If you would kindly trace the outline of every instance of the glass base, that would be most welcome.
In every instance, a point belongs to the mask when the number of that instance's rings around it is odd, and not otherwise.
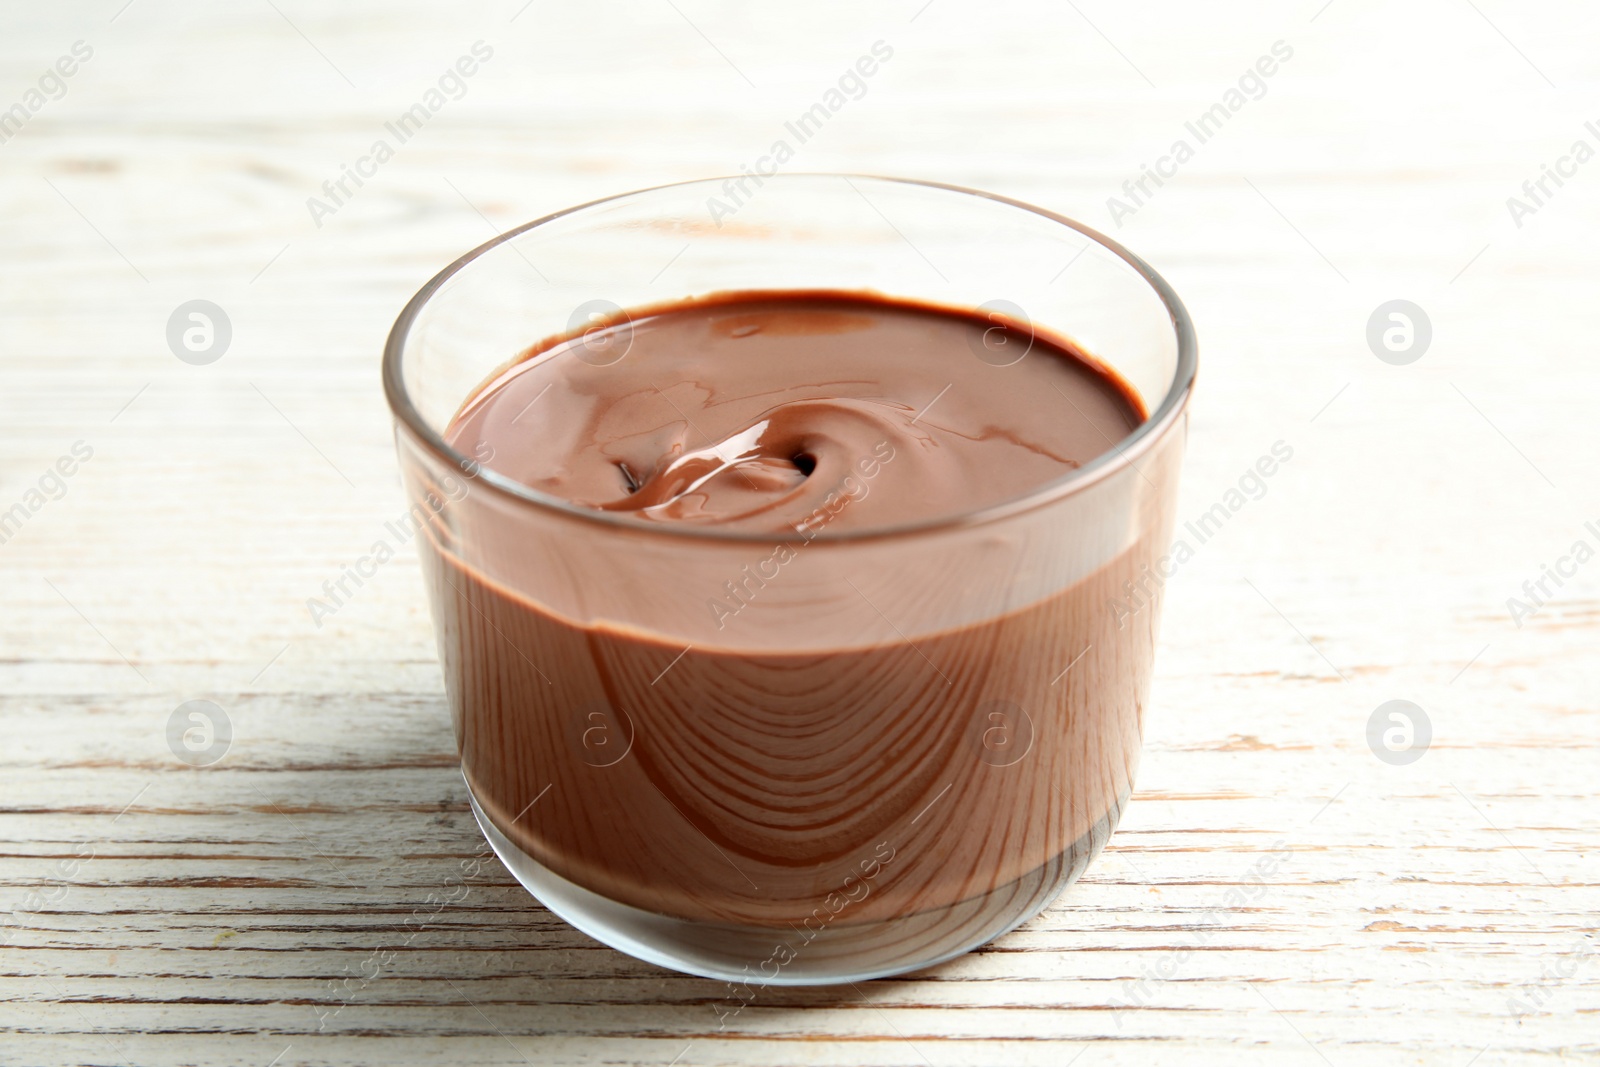
[[[790,927],[761,927],[684,920],[611,901],[559,876],[518,847],[493,825],[467,783],[472,809],[485,837],[509,871],[548,909],[585,934],[630,956],[680,972],[758,987],[838,984],[901,974],[947,961],[1002,935],[1038,914],[1077,878],[1110,837],[1127,797],[1122,797],[1084,836],[1049,862],[1008,885],[948,907],[887,920],[864,923],[837,923],[818,930]]]

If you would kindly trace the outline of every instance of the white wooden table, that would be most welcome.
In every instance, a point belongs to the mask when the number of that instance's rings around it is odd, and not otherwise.
[[[1591,5],[1472,0],[1120,5],[908,0],[756,7],[714,0],[343,4],[100,0],[6,8],[0,38],[0,108],[23,104],[0,148],[0,508],[23,507],[0,552],[0,1064],[815,1063],[860,1064],[1541,1064],[1600,1055],[1599,671],[1600,561],[1560,563],[1579,539],[1600,548],[1594,338],[1600,330],[1600,162],[1560,163],[1600,111],[1600,22]],[[902,174],[990,188],[1086,219],[1150,258],[1188,301],[1203,342],[1182,513],[1197,518],[1278,440],[1294,457],[1171,579],[1139,793],[1105,855],[1056,906],[998,943],[928,973],[836,989],[768,992],[719,1032],[720,986],[637,963],[566,928],[488,861],[458,777],[419,573],[409,546],[318,629],[304,606],[403,509],[377,370],[381,340],[402,302],[444,262],[499,230],[583,199],[751,164],[877,40],[894,55],[789,166]],[[494,54],[320,227],[306,206],[480,39]],[[1281,39],[1293,53],[1119,228],[1106,207]],[[198,769],[173,756],[167,723],[187,700],[213,700],[232,722],[226,754]],[[1368,316],[1392,298],[1424,308],[1433,340],[1415,363],[1386,364],[1367,345]],[[233,336],[220,360],[193,366],[168,349],[168,317],[195,298],[224,308]],[[1366,735],[1375,708],[1401,698],[1424,709],[1432,742],[1414,763],[1379,760]],[[1514,621],[1506,603],[1551,565],[1571,572],[1531,617]],[[1570,173],[1517,223],[1506,203],[1545,163]],[[93,52],[59,83],[43,75],[80,40]]]

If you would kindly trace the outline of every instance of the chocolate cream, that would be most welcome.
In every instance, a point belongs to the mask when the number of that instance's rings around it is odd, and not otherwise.
[[[1132,389],[1072,343],[980,314],[851,293],[763,292],[716,296],[644,310],[532,348],[469,399],[445,435],[457,450],[538,491],[637,527],[642,539],[672,528],[770,536],[770,545],[732,544],[732,580],[703,582],[707,638],[657,632],[608,611],[580,619],[513,580],[467,563],[442,523],[430,525],[423,549],[465,773],[478,801],[500,833],[563,880],[640,911],[740,930],[769,930],[790,951],[876,923],[874,936],[926,945],[965,945],[1023,919],[1076,875],[1107,836],[1131,785],[1154,641],[1154,611],[1122,627],[1104,607],[1165,545],[1171,518],[1155,510],[1120,521],[1129,533],[1079,580],[1029,600],[1027,574],[977,592],[1003,605],[971,623],[926,632],[910,627],[908,611],[934,595],[913,588],[896,604],[858,581],[840,584],[819,541],[958,516],[1023,497],[1110,450],[1146,417]],[[570,604],[616,578],[533,545],[502,520],[474,528],[483,556],[522,561],[532,574],[561,574]],[[874,634],[783,621],[807,615],[772,606],[803,588],[833,589]],[[963,559],[950,557],[948,572],[921,575],[931,589],[961,589]],[[745,639],[759,627],[793,625],[793,648]],[[608,605],[658,594],[636,576],[627,590],[606,589]],[[1176,450],[1142,474],[1146,482],[1176,476]],[[662,569],[662,586],[690,580]]]

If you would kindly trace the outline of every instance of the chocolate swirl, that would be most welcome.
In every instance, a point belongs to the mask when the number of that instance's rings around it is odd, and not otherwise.
[[[1141,421],[1144,412],[1118,381],[1073,347],[979,315],[839,294],[755,294],[710,297],[537,346],[469,403],[451,428],[452,443],[514,479],[553,496],[646,522],[699,524],[776,532],[824,523],[833,529],[866,529],[970,511],[1023,495],[1103,453]]]

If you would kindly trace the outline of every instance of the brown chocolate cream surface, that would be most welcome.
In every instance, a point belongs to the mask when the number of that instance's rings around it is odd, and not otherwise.
[[[855,294],[805,291],[724,294],[642,310],[576,337],[536,346],[491,381],[463,408],[446,433],[453,446],[514,480],[554,497],[649,523],[691,524],[754,532],[868,530],[960,514],[1021,497],[1110,450],[1146,417],[1132,390],[1070,342],[984,314]],[[893,465],[893,478],[876,477],[886,463]]]

